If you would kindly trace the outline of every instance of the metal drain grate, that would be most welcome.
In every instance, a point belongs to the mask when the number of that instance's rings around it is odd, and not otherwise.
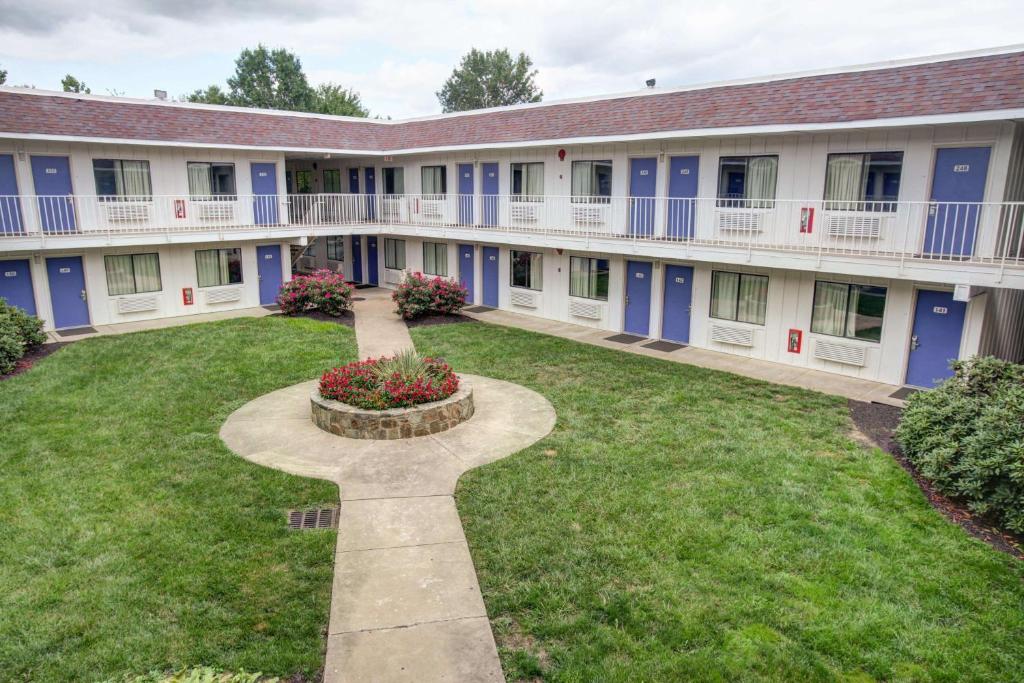
[[[325,529],[332,529],[337,527],[338,521],[338,508],[334,507],[316,508],[304,510],[289,510],[288,515],[288,528],[292,530]]]

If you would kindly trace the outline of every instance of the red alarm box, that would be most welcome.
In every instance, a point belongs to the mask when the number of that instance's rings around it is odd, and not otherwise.
[[[186,287],[182,289],[182,293],[183,305],[190,306],[194,304],[194,300],[193,289],[190,287]]]
[[[802,342],[802,331],[798,329],[789,329],[788,335],[787,348],[787,352],[799,354],[801,352]]]

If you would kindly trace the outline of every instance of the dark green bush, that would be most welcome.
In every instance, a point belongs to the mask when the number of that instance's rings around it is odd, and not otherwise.
[[[914,394],[909,398],[896,433],[897,438],[907,456],[922,475],[931,481],[945,494],[964,500],[973,512],[987,516],[1011,531],[1024,533],[1024,366],[987,357],[954,362],[954,376],[935,389]]]
[[[13,370],[17,361],[22,358],[25,352],[42,344],[46,338],[42,330],[42,321],[14,306],[7,304],[4,299],[0,297],[0,374],[7,374]]]

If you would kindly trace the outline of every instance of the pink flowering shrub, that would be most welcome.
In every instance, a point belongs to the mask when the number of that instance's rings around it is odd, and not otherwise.
[[[441,400],[454,394],[459,386],[459,380],[450,366],[440,359],[419,356],[412,351],[393,357],[384,357],[354,362],[326,371],[320,379],[319,390],[322,397],[335,400],[364,409],[379,410],[407,407]]]
[[[411,319],[432,314],[455,314],[465,306],[468,291],[457,282],[439,277],[430,278],[419,272],[408,274],[393,293],[392,298],[397,305],[397,313],[404,319]]]
[[[311,275],[298,275],[281,286],[277,301],[283,313],[287,315],[297,315],[307,311],[317,310],[327,315],[338,317],[351,308],[353,288],[346,283],[342,275],[326,270],[319,270]]]

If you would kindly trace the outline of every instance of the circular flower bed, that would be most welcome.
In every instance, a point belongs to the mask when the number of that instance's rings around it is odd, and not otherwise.
[[[408,407],[442,400],[454,394],[459,388],[459,380],[450,366],[440,359],[419,357],[414,352],[391,357],[386,357],[355,362],[328,371],[320,378],[319,391],[322,397],[364,409],[379,410]]]

